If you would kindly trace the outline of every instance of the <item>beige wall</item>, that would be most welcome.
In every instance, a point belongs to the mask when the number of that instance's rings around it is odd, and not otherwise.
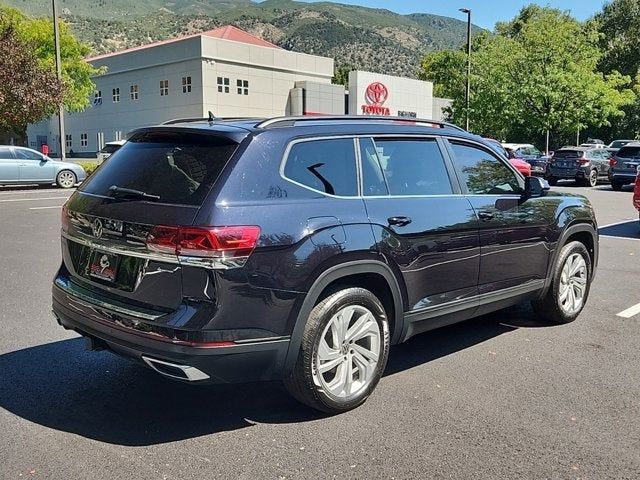
[[[288,114],[289,93],[297,81],[310,81],[329,84],[333,75],[334,59],[297,53],[280,49],[256,46],[221,39],[199,36],[91,60],[95,66],[108,68],[106,73],[94,78],[97,89],[102,92],[102,104],[93,106],[93,95],[90,107],[81,113],[66,115],[66,133],[72,135],[72,146],[66,148],[77,153],[96,152],[99,148],[98,139],[103,138],[107,142],[124,136],[133,129],[148,125],[155,125],[171,119],[205,117],[210,109],[216,116],[232,117],[241,116],[271,117]],[[57,118],[28,127],[29,142],[35,142],[37,135],[47,135],[50,147],[57,151]],[[229,93],[218,93],[217,76],[229,79]],[[237,79],[249,81],[248,95],[237,94]],[[182,76],[191,76],[192,84],[191,93],[182,93]],[[169,96],[160,96],[160,80],[169,80]],[[139,100],[130,100],[130,85],[139,85]],[[112,88],[120,88],[120,102],[113,103]],[[80,145],[83,132],[87,134],[88,146]]]
[[[213,38],[202,37],[203,67],[203,86],[204,90],[203,114],[210,110],[216,115],[224,117],[247,116],[265,117],[278,116],[288,113],[290,91],[298,80],[329,84],[333,75],[334,59],[298,53],[279,49],[257,46]],[[228,78],[230,86],[229,93],[218,92],[217,77]],[[237,80],[248,81],[249,85],[248,95],[238,94]]]

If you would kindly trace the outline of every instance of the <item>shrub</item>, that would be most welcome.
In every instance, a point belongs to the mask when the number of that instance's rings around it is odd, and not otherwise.
[[[92,173],[97,169],[98,165],[96,162],[84,161],[86,162],[78,162],[79,165],[84,169],[88,176]]]

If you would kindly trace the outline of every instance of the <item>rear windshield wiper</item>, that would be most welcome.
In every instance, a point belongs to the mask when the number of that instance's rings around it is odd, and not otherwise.
[[[121,187],[114,185],[108,188],[109,195],[115,198],[133,198],[154,201],[159,201],[161,196],[149,194],[143,191]]]

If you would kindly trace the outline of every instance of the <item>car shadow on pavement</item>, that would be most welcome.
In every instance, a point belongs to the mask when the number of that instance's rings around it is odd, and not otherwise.
[[[74,338],[24,349],[0,355],[0,407],[26,420],[54,429],[68,432],[99,441],[126,446],[144,446],[176,441],[251,426],[257,423],[295,423],[321,419],[323,415],[294,401],[277,382],[236,385],[199,386],[170,381],[141,366],[105,352],[89,352],[84,350],[82,338]],[[405,344],[393,347],[385,375],[395,374],[467,348],[517,328],[518,322],[532,327],[531,313],[508,310],[415,337]]]
[[[623,238],[630,239],[640,239],[640,223],[636,220],[630,220],[630,221],[623,223],[615,225],[599,228],[598,233],[602,236]]]

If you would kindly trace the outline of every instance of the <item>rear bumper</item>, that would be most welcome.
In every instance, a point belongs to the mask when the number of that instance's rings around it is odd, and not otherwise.
[[[73,330],[115,353],[135,360],[153,368],[149,361],[158,360],[158,366],[164,363],[186,367],[191,367],[204,374],[181,378],[154,368],[165,376],[193,383],[233,383],[275,380],[281,378],[284,362],[289,347],[290,337],[261,338],[244,340],[227,344],[195,346],[176,343],[152,333],[144,333],[125,326],[135,321],[121,312],[109,311],[98,305],[92,304],[82,299],[74,297],[54,283],[52,293],[52,310],[59,324],[67,329]]]
[[[560,179],[584,179],[588,174],[588,172],[582,169],[568,168],[564,168],[550,167],[548,171],[548,175],[555,178]]]
[[[635,183],[637,175],[637,172],[614,172],[610,171],[608,176],[610,181],[613,182],[628,184]]]

